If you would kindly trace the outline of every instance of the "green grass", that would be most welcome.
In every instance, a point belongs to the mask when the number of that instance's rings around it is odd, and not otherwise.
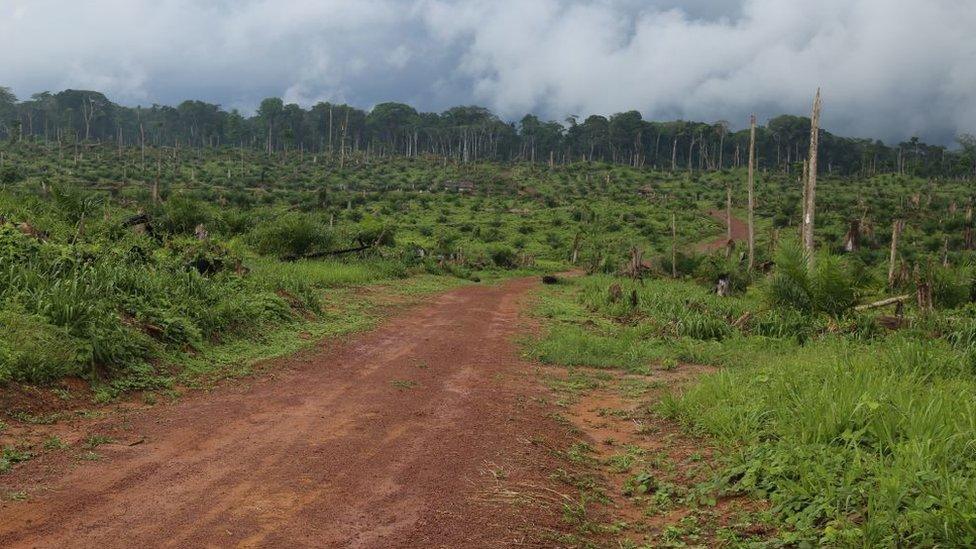
[[[683,395],[665,401],[662,411],[738,450],[733,455],[722,480],[725,489],[754,493],[771,498],[777,512],[803,536],[810,536],[827,545],[902,546],[970,546],[976,542],[976,504],[970,496],[976,492],[976,382],[970,374],[939,376],[939,363],[965,360],[945,342],[895,339],[867,345],[836,341],[819,342],[790,357],[781,356],[709,375]]]
[[[720,493],[745,493],[770,500],[782,542],[832,546],[972,546],[976,541],[976,434],[976,377],[970,308],[919,319],[916,328],[890,334],[878,331],[871,316],[847,314],[838,318],[766,309],[759,290],[724,300],[711,295],[708,289],[688,281],[653,280],[640,283],[595,275],[544,289],[534,313],[548,320],[546,335],[528,344],[529,353],[548,363],[639,371],[693,362],[725,367],[705,376],[681,393],[665,396],[657,411],[716,441],[726,451],[715,477],[700,489]],[[606,289],[613,283],[621,284],[626,299],[612,302]],[[704,317],[724,326],[720,333],[697,320]],[[612,462],[622,469],[632,464],[625,454]],[[636,289],[639,303],[635,308],[626,297]],[[944,330],[948,337],[932,339],[935,330]],[[734,325],[748,311],[746,321]]]
[[[453,277],[429,275],[420,275],[398,281],[380,280],[369,286],[370,292],[356,294],[361,288],[339,288],[329,291],[322,300],[323,312],[315,317],[297,319],[288,323],[275,325],[247,337],[231,338],[215,343],[203,345],[192,357],[177,353],[165,358],[172,366],[159,369],[165,371],[174,370],[178,372],[175,376],[159,375],[154,369],[144,377],[128,377],[95,386],[96,401],[110,400],[129,390],[169,388],[177,384],[192,387],[206,387],[222,379],[252,375],[258,365],[271,359],[289,355],[315,345],[324,338],[337,337],[371,329],[390,311],[385,303],[390,300],[410,299],[448,290],[466,283]]]
[[[382,260],[350,261],[326,260],[303,260],[291,262],[283,262],[262,258],[251,263],[251,274],[259,284],[271,288],[281,285],[286,288],[306,285],[319,289],[365,285],[374,282],[408,276],[402,263]]]
[[[15,446],[5,446],[0,451],[0,473],[4,473],[10,470],[15,464],[27,461],[34,457],[34,453],[30,451],[14,447]]]

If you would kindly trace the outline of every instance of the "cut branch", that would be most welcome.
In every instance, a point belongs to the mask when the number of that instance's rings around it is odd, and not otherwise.
[[[882,307],[911,300],[915,296],[909,294],[883,299],[872,303],[860,305],[855,307],[855,311],[863,311]]]

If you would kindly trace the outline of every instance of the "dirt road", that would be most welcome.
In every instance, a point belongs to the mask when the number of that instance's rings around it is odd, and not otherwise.
[[[386,322],[380,328],[342,343],[328,343],[285,361],[274,375],[158,406],[97,425],[98,433],[114,439],[85,453],[80,448],[47,454],[25,464],[0,479],[3,489],[27,493],[27,501],[5,501],[0,508],[0,547],[198,547],[207,546],[306,547],[477,547],[511,545],[553,545],[546,537],[560,528],[558,506],[535,505],[530,497],[499,505],[496,490],[499,482],[546,491],[553,453],[567,435],[548,416],[532,366],[519,360],[513,340],[524,328],[519,311],[533,280],[517,280],[494,286],[469,286],[443,294]]]
[[[737,242],[745,242],[748,238],[748,226],[746,222],[733,216],[731,221],[732,229],[732,239]],[[727,244],[728,240],[727,234],[723,233],[722,235],[713,240],[699,244],[697,248],[699,252],[707,252],[724,249]],[[727,222],[725,210],[709,210],[708,215],[725,226]]]

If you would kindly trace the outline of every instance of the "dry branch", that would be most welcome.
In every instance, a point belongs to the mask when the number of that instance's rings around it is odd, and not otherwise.
[[[883,299],[872,303],[860,305],[855,307],[855,311],[861,311],[873,309],[907,301],[908,301],[914,296],[910,294],[909,294]]]

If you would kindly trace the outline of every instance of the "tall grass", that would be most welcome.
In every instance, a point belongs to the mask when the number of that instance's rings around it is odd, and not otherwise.
[[[829,258],[818,258],[819,267],[810,271],[802,252],[786,248],[791,257],[779,280],[769,280],[760,292],[719,299],[709,289],[687,282],[664,280],[637,282],[602,276],[589,277],[549,291],[538,311],[553,320],[549,333],[531,347],[544,362],[643,371],[686,363],[702,363],[727,367],[660,403],[660,411],[728,447],[727,461],[717,469],[713,488],[730,493],[746,493],[768,498],[782,525],[781,542],[829,546],[973,546],[976,536],[976,410],[975,310],[971,305],[920,320],[910,329],[886,334],[872,317],[850,311],[848,291],[834,287],[850,275],[849,269]],[[790,306],[772,306],[769,294],[777,292]],[[615,300],[607,289],[619,283],[623,297]]]
[[[251,264],[251,274],[258,284],[268,287],[281,286],[287,288],[296,288],[302,286],[307,286],[318,289],[323,289],[363,284],[407,276],[408,272],[403,263],[392,260],[373,259],[352,261],[328,260],[303,260],[292,262],[281,262],[261,257]]]
[[[799,537],[812,537],[824,545],[901,546],[970,546],[976,542],[976,462],[976,383],[960,352],[944,342],[898,338],[866,345],[833,339],[812,345],[800,353],[709,375],[683,395],[664,400],[662,411],[738,449],[721,479],[723,488],[766,496],[775,504],[774,511],[798,529]]]

